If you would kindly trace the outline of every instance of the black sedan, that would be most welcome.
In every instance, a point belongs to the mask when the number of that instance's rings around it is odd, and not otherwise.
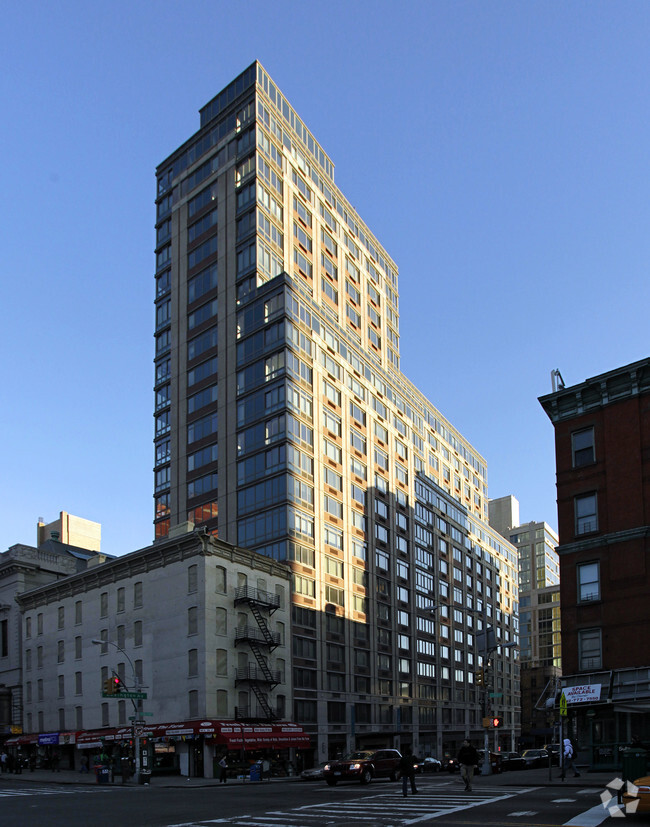
[[[521,770],[526,769],[526,761],[520,753],[516,752],[505,752],[501,753],[502,759],[502,770]]]
[[[549,763],[549,753],[543,749],[528,749],[523,754],[523,758],[526,764],[526,768],[548,767]]]

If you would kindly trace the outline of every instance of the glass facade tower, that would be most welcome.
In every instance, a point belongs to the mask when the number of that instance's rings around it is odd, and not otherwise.
[[[261,65],[255,62],[201,110],[200,129],[157,168],[154,525],[157,539],[189,522],[227,541],[286,562],[292,571],[293,718],[313,730],[321,760],[345,747],[394,744],[439,752],[468,735],[479,740],[485,707],[496,704],[509,738],[518,729],[519,677],[515,650],[500,647],[517,641],[517,559],[513,548],[487,521],[487,462],[400,372],[397,267],[334,183],[334,165]],[[475,685],[475,674],[489,658],[494,690],[490,695]],[[483,652],[479,635],[485,623],[495,629],[495,646]]]

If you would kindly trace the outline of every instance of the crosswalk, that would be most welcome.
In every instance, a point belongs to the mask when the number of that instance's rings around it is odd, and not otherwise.
[[[94,794],[102,792],[115,791],[117,788],[106,785],[101,785],[96,787],[83,785],[77,786],[65,786],[61,785],[49,786],[42,786],[29,783],[31,784],[17,785],[9,787],[0,787],[0,798],[8,798],[51,795],[68,795],[84,793]]]
[[[417,795],[402,796],[401,789],[395,786],[391,791],[347,800],[335,800],[283,809],[273,809],[259,815],[241,815],[228,818],[218,818],[168,826],[173,827],[206,827],[218,824],[229,824],[241,827],[319,827],[326,824],[345,824],[349,827],[398,827],[415,824],[463,810],[488,804],[530,792],[530,788],[477,788],[471,793],[440,788],[421,789]]]

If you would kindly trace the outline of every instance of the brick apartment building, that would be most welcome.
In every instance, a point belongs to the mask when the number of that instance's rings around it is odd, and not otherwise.
[[[569,734],[577,740],[582,759],[602,768],[617,766],[620,747],[629,744],[633,734],[650,743],[650,600],[650,364],[648,358],[568,387],[562,387],[539,400],[555,427],[562,630],[563,686],[569,705]]]

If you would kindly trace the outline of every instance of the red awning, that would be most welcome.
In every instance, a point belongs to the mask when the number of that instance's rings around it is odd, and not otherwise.
[[[141,737],[156,738],[180,738],[184,736],[198,737],[202,735],[215,743],[225,744],[231,748],[257,749],[262,748],[308,748],[310,744],[309,736],[300,725],[287,722],[247,724],[235,721],[206,719],[200,720],[155,724],[146,724],[141,727]],[[106,728],[76,733],[76,745],[78,749],[100,748],[104,744],[130,740],[133,736],[132,726],[116,728]],[[31,744],[38,743],[38,734],[13,737],[7,740],[5,744]]]
[[[8,746],[36,744],[38,743],[38,734],[31,734],[29,735],[24,735],[14,736],[5,740],[4,744]]]
[[[243,725],[230,722],[220,722],[219,732],[212,737],[216,743],[225,743],[230,748],[256,749],[261,748],[310,748],[310,737],[300,726],[288,723]]]
[[[144,725],[142,735],[150,737],[160,737],[203,736],[217,743],[222,743],[232,747],[257,748],[286,748],[290,747],[307,748],[311,745],[309,737],[299,725],[285,722],[270,724],[245,724],[233,721],[213,720],[203,720],[151,725]]]

